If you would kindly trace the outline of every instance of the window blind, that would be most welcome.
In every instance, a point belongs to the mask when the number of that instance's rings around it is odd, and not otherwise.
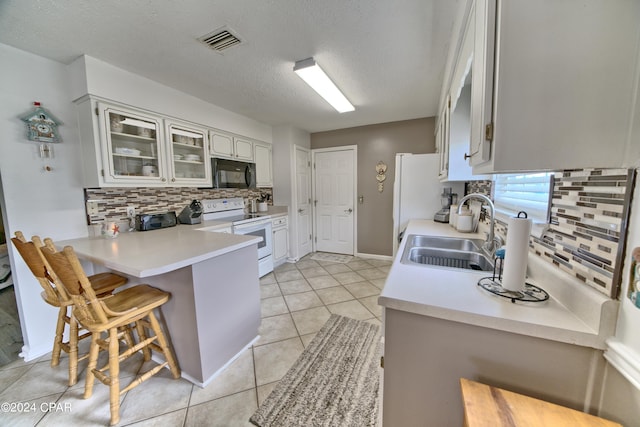
[[[494,192],[494,204],[496,209],[501,210],[510,215],[515,216],[520,211],[525,211],[530,218],[537,222],[548,223],[548,213],[552,179],[553,173],[533,173],[529,174],[500,174],[494,176],[495,189]]]

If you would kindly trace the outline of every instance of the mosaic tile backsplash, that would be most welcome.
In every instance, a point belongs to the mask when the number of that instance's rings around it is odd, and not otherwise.
[[[610,297],[616,298],[619,290],[624,243],[623,239],[629,213],[631,196],[635,179],[635,171],[624,169],[582,169],[557,172],[554,176],[554,187],[551,204],[551,219],[547,229],[540,237],[531,236],[529,243],[530,251],[560,269]],[[492,181],[474,181],[466,183],[465,194],[476,193],[491,195]],[[496,219],[495,232],[506,240],[508,230],[507,222]],[[484,227],[488,226],[488,217],[483,222]]]
[[[531,250],[560,269],[576,277],[588,285],[613,298],[617,297],[624,251],[624,239],[636,171],[624,169],[586,169],[582,170],[568,170],[555,174],[552,201],[550,226],[541,238],[532,238],[530,242]]]
[[[619,169],[585,169],[557,172],[554,177],[554,189],[552,199],[550,224],[541,237],[532,236],[530,240],[530,251],[588,285],[613,298],[617,297],[624,246],[624,231],[626,227],[635,176],[635,170]],[[115,221],[126,221],[126,206],[134,206],[137,213],[148,213],[174,210],[178,213],[193,200],[231,197],[258,198],[267,193],[272,201],[273,188],[250,189],[227,189],[223,190],[173,187],[169,188],[100,188],[85,189],[85,199],[99,202],[98,215],[87,216],[88,225],[100,224],[106,220]],[[465,194],[476,193],[491,195],[492,180],[467,182],[465,186]],[[496,219],[496,232],[506,240],[507,223]],[[488,225],[488,218],[484,218],[483,226]]]
[[[136,213],[150,213],[170,211],[175,211],[177,215],[193,200],[236,197],[242,197],[246,199],[255,199],[265,195],[269,196],[268,204],[272,205],[273,195],[272,188],[244,189],[205,189],[186,187],[170,187],[166,188],[91,188],[85,189],[85,201],[96,201],[98,205],[98,215],[87,215],[87,225],[99,224],[107,220],[112,221],[127,221],[126,206],[134,206]]]
[[[475,193],[483,194],[491,197],[492,187],[493,181],[489,180],[481,180],[477,181],[470,181],[465,183],[465,195]]]

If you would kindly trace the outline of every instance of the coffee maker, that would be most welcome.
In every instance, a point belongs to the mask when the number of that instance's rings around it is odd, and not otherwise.
[[[441,204],[442,208],[434,216],[434,222],[448,223],[450,215],[450,205],[457,203],[457,194],[452,192],[452,187],[447,188],[445,187],[441,196]]]

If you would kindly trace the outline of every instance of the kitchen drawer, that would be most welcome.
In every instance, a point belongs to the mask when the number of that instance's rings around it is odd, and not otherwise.
[[[287,216],[283,216],[281,217],[273,218],[272,221],[272,227],[282,227],[287,226],[288,222],[288,220]]]

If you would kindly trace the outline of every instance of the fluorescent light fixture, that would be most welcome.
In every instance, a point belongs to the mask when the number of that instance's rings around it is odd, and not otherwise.
[[[340,113],[354,111],[354,107],[318,65],[312,57],[307,59],[295,62],[294,71],[311,87]]]

